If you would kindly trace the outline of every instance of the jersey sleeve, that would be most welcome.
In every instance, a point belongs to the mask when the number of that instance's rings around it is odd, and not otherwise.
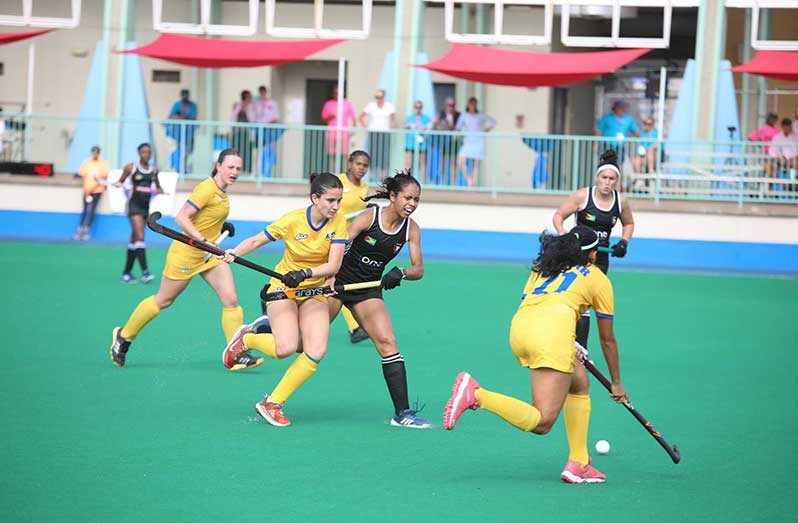
[[[344,244],[348,243],[348,232],[347,221],[343,215],[337,214],[335,218],[333,231],[334,233],[333,237],[331,241],[332,244]]]
[[[612,286],[608,278],[604,276],[597,285],[596,291],[593,297],[592,306],[598,318],[614,319],[614,295]]]
[[[210,185],[205,183],[199,183],[194,189],[185,203],[195,208],[198,211],[208,204],[214,192]]]
[[[291,215],[287,214],[274,221],[264,229],[264,233],[270,241],[277,241],[283,239],[288,235],[291,219]]]

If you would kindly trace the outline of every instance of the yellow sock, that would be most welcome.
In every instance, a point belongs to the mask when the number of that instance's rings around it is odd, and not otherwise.
[[[235,332],[243,323],[243,309],[239,306],[235,307],[222,309],[222,328],[227,342],[229,342]]]
[[[121,336],[126,339],[131,340],[135,339],[139,332],[154,318],[158,315],[161,310],[155,302],[153,295],[141,301],[135,309],[124,326],[121,331]]]
[[[274,359],[280,359],[276,352],[276,344],[274,336],[266,333],[262,334],[257,334],[249,333],[244,335],[243,339],[245,346],[249,349],[255,349]]]
[[[589,395],[582,395],[568,394],[563,408],[565,423],[566,433],[570,451],[569,460],[574,460],[579,462],[583,465],[587,464],[589,460],[588,447],[587,449],[588,430],[591,408],[591,400]]]
[[[282,404],[306,381],[314,374],[318,366],[318,362],[314,360],[306,354],[302,352],[292,363],[275,389],[269,396],[269,401]]]
[[[496,414],[514,426],[524,431],[530,432],[536,428],[540,421],[541,415],[539,411],[535,407],[528,403],[506,395],[489,391],[483,388],[479,388],[475,392],[480,408],[487,410]]]
[[[352,332],[359,328],[359,324],[358,323],[351,312],[347,307],[342,307],[341,312],[344,319],[347,325],[349,332]]]

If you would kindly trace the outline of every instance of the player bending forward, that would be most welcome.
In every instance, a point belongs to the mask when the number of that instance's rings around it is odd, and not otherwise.
[[[521,365],[531,370],[532,404],[485,389],[468,372],[461,372],[456,379],[444,412],[444,429],[452,430],[465,409],[483,409],[492,412],[519,429],[541,435],[548,433],[554,424],[572,387],[575,364],[575,329],[578,318],[591,305],[596,313],[602,349],[612,380],[610,396],[619,403],[628,399],[620,377],[617,345],[613,330],[614,303],[612,286],[608,278],[594,265],[599,241],[596,232],[584,226],[576,226],[567,234],[546,240],[524,289],[521,303],[511,323],[510,336],[511,349]],[[592,466],[587,449],[587,443],[590,397],[581,394],[580,401],[567,402],[566,408],[574,409],[567,418],[566,429],[570,450],[569,459],[560,478],[567,483],[599,483],[605,481],[605,475]],[[581,364],[576,367],[577,372],[585,373]]]

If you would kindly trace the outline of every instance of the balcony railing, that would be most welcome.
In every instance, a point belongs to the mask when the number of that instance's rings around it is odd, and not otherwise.
[[[619,188],[631,197],[656,199],[727,200],[747,202],[795,203],[798,199],[797,158],[784,158],[781,150],[769,144],[749,142],[708,142],[696,143],[630,138],[623,139],[499,132],[477,133],[399,129],[374,135],[364,128],[338,130],[324,126],[243,124],[217,121],[129,120],[81,120],[82,128],[94,128],[104,156],[117,168],[136,159],[137,136],[152,136],[156,165],[162,170],[176,170],[183,179],[207,177],[217,153],[229,146],[238,149],[243,159],[244,175],[239,179],[265,183],[304,183],[312,171],[343,171],[348,153],[361,148],[372,155],[370,182],[409,166],[425,186],[457,191],[481,191],[497,195],[507,193],[565,194],[592,183],[601,152],[611,147],[617,149],[622,175]],[[79,120],[65,115],[6,115],[0,158],[5,161],[45,161],[54,163],[58,173],[76,170],[75,159],[69,160],[69,151]]]

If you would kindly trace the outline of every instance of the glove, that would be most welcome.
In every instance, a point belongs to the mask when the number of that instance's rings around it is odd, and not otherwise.
[[[282,280],[285,285],[290,288],[295,288],[299,286],[305,279],[312,276],[312,269],[303,269],[301,270],[290,271],[283,276]]]
[[[227,231],[228,231],[228,237],[232,238],[233,237],[235,236],[235,228],[233,224],[229,222],[224,222],[221,230],[222,232]]]
[[[382,288],[385,290],[389,290],[399,286],[401,284],[401,280],[404,279],[405,275],[403,271],[398,267],[395,266],[387,273],[382,277]]]
[[[616,244],[612,246],[612,256],[622,258],[626,255],[628,242],[624,239],[620,239]]]

